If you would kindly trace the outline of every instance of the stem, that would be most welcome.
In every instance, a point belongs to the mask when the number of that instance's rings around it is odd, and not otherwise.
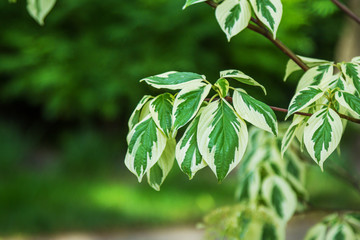
[[[337,0],[331,0],[336,6],[351,18],[357,23],[360,25],[360,17],[358,16],[353,12],[346,6],[342,3]]]

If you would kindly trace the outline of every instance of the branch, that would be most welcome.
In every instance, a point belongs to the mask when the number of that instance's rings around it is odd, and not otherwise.
[[[337,0],[331,0],[336,6],[351,18],[357,23],[360,25],[360,17],[358,16],[353,12],[346,6],[342,3]]]

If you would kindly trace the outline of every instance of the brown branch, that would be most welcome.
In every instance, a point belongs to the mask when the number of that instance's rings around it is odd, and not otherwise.
[[[342,3],[337,0],[331,0],[336,6],[351,18],[357,23],[360,25],[360,17],[358,16],[353,12],[346,6]]]

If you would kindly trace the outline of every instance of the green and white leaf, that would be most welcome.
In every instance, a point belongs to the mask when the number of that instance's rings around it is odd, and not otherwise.
[[[347,84],[340,72],[336,74],[335,74],[332,79],[329,85],[329,88],[332,89],[343,90],[347,90],[348,88]]]
[[[241,89],[235,89],[233,97],[233,104],[237,113],[244,119],[252,124],[257,127],[274,134],[274,135],[278,135],[278,126],[276,116],[271,108],[267,105],[257,100],[250,96],[244,91]]]
[[[296,91],[297,92],[309,86],[317,86],[322,89],[325,90],[327,89],[332,79],[333,75],[333,68],[332,64],[324,64],[308,69],[310,70],[306,71],[299,81]]]
[[[199,113],[190,124],[187,128],[184,134],[178,143],[176,147],[176,159],[181,170],[188,175],[191,180],[196,172],[201,169],[208,165],[204,161],[198,148],[197,137],[197,133],[200,116],[202,110],[201,108]]]
[[[208,0],[186,0],[186,2],[184,6],[183,5],[183,9],[185,9],[190,6],[198,3],[206,2]]]
[[[56,2],[56,0],[27,0],[27,9],[31,17],[35,19],[40,25],[44,25],[44,20],[46,16],[47,16],[54,6]]]
[[[259,195],[261,185],[261,181],[260,174],[258,170],[254,170],[254,171],[249,172],[246,176],[240,179],[238,192],[237,194],[239,201],[248,201],[252,202],[256,201]]]
[[[129,170],[137,176],[139,181],[139,183],[146,172],[158,161],[166,145],[167,140],[165,135],[157,128],[156,124],[149,114],[142,121],[135,125],[133,129],[129,133],[127,138],[128,140],[128,148],[125,159],[125,164]]]
[[[341,70],[342,72],[345,76],[346,80],[352,83],[355,87],[358,93],[360,94],[360,66],[359,64],[351,63],[343,63],[345,64],[341,64]]]
[[[177,90],[182,89],[185,87],[192,88],[190,87],[196,88],[200,85],[203,80],[205,80],[205,76],[194,73],[188,72],[181,72],[172,71],[153,76],[140,80],[140,82],[144,81],[151,86],[160,89],[166,88],[165,89]]]
[[[225,0],[221,4],[217,6],[215,14],[218,22],[221,28],[226,35],[229,42],[232,37],[236,35],[248,26],[249,22],[251,18],[251,9],[250,5],[247,0]]]
[[[354,57],[351,61],[353,63],[359,64],[360,66],[360,56],[356,56],[358,57]]]
[[[344,219],[350,224],[356,228],[360,231],[360,214],[359,212],[355,212],[353,213],[349,213],[344,216]]]
[[[297,130],[298,130],[305,118],[304,116],[294,116],[294,118],[291,124],[285,133],[282,139],[281,150],[281,156],[284,156],[284,154],[290,145],[292,141],[296,135]]]
[[[200,108],[201,105],[209,93],[211,89],[211,84],[200,83],[195,89],[193,86],[183,88],[177,95],[175,99],[173,108],[172,117],[173,126],[175,130],[177,130],[187,124],[196,114]]]
[[[293,187],[294,189],[306,197],[308,197],[308,193],[305,187],[306,175],[306,167],[304,163],[302,162],[294,151],[287,151],[289,152],[285,153],[284,158],[286,162],[286,177],[289,182]]]
[[[312,68],[317,66],[320,65],[328,63],[328,64],[332,64],[332,62],[326,61],[326,60],[310,58],[297,55],[308,67]],[[301,69],[294,61],[290,59],[287,64],[285,74],[284,81],[286,81],[291,74],[297,71],[301,70]]]
[[[219,79],[218,79],[216,83],[214,85],[221,97],[226,97],[229,90],[229,83],[225,78],[221,78]]]
[[[236,114],[234,110],[227,101],[221,98],[221,99],[215,101],[206,106],[201,114],[198,127],[197,139],[200,152],[206,162],[217,177],[219,181],[222,181],[228,174],[241,160],[245,151],[248,139],[248,134],[245,122]]]
[[[313,159],[320,167],[323,171],[323,163],[337,147],[339,144],[342,136],[343,130],[343,126],[340,118],[334,110],[330,109],[322,109],[311,116],[307,122],[304,131],[304,142],[307,150],[310,155]]]
[[[287,221],[291,218],[295,211],[297,203],[297,198],[295,193],[286,181],[282,178],[274,175],[275,176],[270,176],[265,179],[262,185],[262,194],[265,201],[277,214],[279,217],[285,221]]]
[[[360,98],[352,94],[343,91],[339,91],[335,93],[335,98],[340,104],[342,106],[352,113],[355,116],[360,118]]]
[[[175,149],[176,143],[175,139],[168,139],[165,148],[158,161],[147,173],[147,179],[150,186],[157,191],[160,191],[160,187],[164,181],[173,166],[175,159]]]
[[[172,116],[173,106],[174,96],[169,93],[165,93],[159,95],[152,100],[149,107],[151,115],[156,124],[158,128],[162,130],[164,134],[168,137],[170,137],[170,133],[172,129]]]
[[[280,23],[282,16],[282,4],[280,0],[250,0],[250,2],[255,13],[255,14],[263,24],[265,24],[271,31],[273,34],[275,40],[276,37],[276,33]]]
[[[323,223],[318,223],[309,230],[306,235],[304,240],[324,240],[325,238],[326,233],[327,229],[327,225]]]
[[[260,87],[264,92],[266,96],[266,91],[265,87],[260,84],[252,78],[249,76],[238,70],[226,70],[220,72],[220,77],[223,78],[230,78],[236,80],[240,82],[251,86],[255,86]]]
[[[319,87],[315,87],[309,86],[300,91],[296,93],[290,102],[287,115],[286,118],[287,118],[296,112],[300,111],[311,105],[311,104],[315,102],[319,99],[324,95],[324,92]]]
[[[145,104],[153,97],[149,95],[145,95],[140,101],[131,115],[129,119],[128,124],[129,130],[131,130],[136,124],[142,120],[141,118],[140,120],[141,112]]]
[[[330,228],[326,236],[326,240],[355,240],[355,234],[352,229],[348,224],[342,223],[338,223]]]

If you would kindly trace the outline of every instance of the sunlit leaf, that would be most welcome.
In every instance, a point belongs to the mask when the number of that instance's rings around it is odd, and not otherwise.
[[[345,76],[347,81],[350,81],[355,87],[358,93],[360,94],[360,66],[359,64],[351,63],[345,63],[341,65],[341,70],[342,72]]]
[[[208,0],[186,0],[186,2],[184,6],[183,5],[183,9],[185,9],[190,6],[198,3],[206,2]]]
[[[131,115],[129,119],[128,124],[129,130],[131,130],[136,124],[142,120],[141,118],[140,120],[141,112],[145,104],[153,97],[149,95],[145,95],[140,101]]]
[[[316,86],[324,90],[326,90],[332,79],[333,73],[333,68],[332,64],[324,64],[308,69],[310,70],[306,71],[299,81],[296,91],[297,92],[307,87],[312,86]]]
[[[225,78],[234,79],[240,82],[248,85],[260,87],[264,92],[266,95],[266,91],[265,87],[260,84],[252,78],[249,76],[238,70],[227,70],[220,72],[220,78]]]
[[[344,107],[351,112],[355,116],[360,117],[360,98],[352,94],[345,92],[341,91],[337,91],[335,95],[336,100]]]

